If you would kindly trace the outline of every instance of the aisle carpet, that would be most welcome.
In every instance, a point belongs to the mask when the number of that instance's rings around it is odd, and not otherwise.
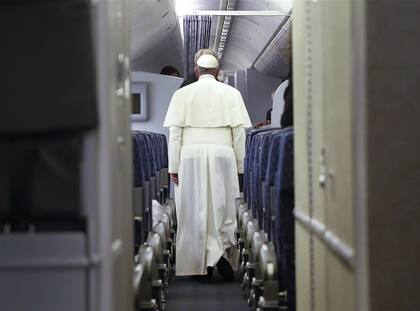
[[[211,282],[195,279],[191,277],[177,277],[171,280],[166,304],[166,311],[222,311],[227,310],[231,311],[242,310],[246,311],[250,310],[247,305],[245,299],[243,298],[240,286],[239,281],[225,283],[215,271],[213,279]]]

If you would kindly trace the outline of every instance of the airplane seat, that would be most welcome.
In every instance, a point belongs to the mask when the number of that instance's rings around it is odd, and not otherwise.
[[[270,130],[270,128],[265,128],[261,129],[252,129],[247,131],[246,142],[246,148],[244,166],[244,182],[243,180],[244,186],[244,201],[247,202],[249,207],[253,210],[252,203],[252,196],[253,174],[254,174],[253,170],[253,166],[255,153],[254,148],[255,143],[254,139],[257,134]]]
[[[268,197],[269,187],[268,171],[271,170],[270,166],[270,161],[269,154],[270,156],[270,151],[275,135],[281,131],[280,128],[272,128],[272,131],[264,132],[264,136],[262,139],[260,155],[260,159],[259,178],[261,180],[260,185],[260,189],[258,192],[258,200],[261,212],[261,218],[260,225],[268,235],[269,227],[266,221],[267,216],[269,213]]]
[[[156,265],[158,272],[158,277],[161,281],[163,286],[162,291],[166,287],[167,281],[167,276],[168,268],[165,262],[164,250],[165,248],[165,238],[154,229],[153,231],[149,232],[146,243],[153,248],[155,261],[154,264]],[[160,226],[161,222],[156,226]]]
[[[168,204],[162,205],[155,200],[153,203],[153,227],[155,231],[157,225],[161,222],[164,226],[163,238],[165,239],[165,243],[169,246],[166,248],[169,252],[169,255],[172,256],[174,252],[173,253],[174,240],[175,236],[174,225],[174,217],[172,207]]]
[[[66,308],[76,310],[84,310],[90,298],[89,281],[90,257],[93,252],[88,243],[90,237],[88,228],[92,225],[84,198],[89,195],[81,186],[88,170],[84,164],[90,155],[86,150],[88,134],[92,133],[97,126],[96,72],[94,55],[91,16],[91,2],[83,0],[55,1],[4,1],[0,3],[0,34],[2,41],[0,52],[0,66],[7,78],[2,80],[3,91],[0,96],[0,291],[2,295],[0,310],[56,310]]]
[[[162,204],[165,203],[167,197],[169,193],[166,191],[168,184],[169,181],[168,176],[168,171],[167,146],[166,136],[162,134],[159,134],[160,147],[161,161],[161,186],[160,184],[161,190],[161,196],[160,200]]]
[[[275,201],[276,210],[275,221],[275,225],[276,231],[273,239],[276,247],[279,270],[281,277],[284,281],[284,285],[287,292],[288,299],[287,302],[289,309],[294,310],[295,306],[295,278],[294,221],[293,211],[294,207],[294,184],[293,151],[293,130],[288,130],[285,134],[280,146],[280,155],[277,173],[275,179],[276,196]]]
[[[170,198],[168,197],[165,202],[166,209],[167,208],[171,210],[170,216],[171,215],[172,228],[171,233],[171,237],[174,244],[175,246],[176,241],[175,234],[176,236],[177,228],[177,220],[176,207],[175,200],[172,198]],[[173,256],[175,259],[175,252]]]
[[[85,231],[86,221],[81,204],[80,177],[82,150],[82,138],[80,134],[70,135],[45,135],[48,137],[2,138],[0,145],[0,168],[1,174],[0,181],[0,219],[1,229],[12,232],[43,231],[49,232],[54,231]]]
[[[161,148],[159,139],[158,134],[154,133],[151,133],[150,137],[151,136],[153,148],[154,158],[153,157],[154,162],[154,166],[156,179],[155,198],[157,200],[161,203],[161,178],[162,180],[161,171],[162,163]]]
[[[252,174],[253,178],[252,179],[252,192],[251,196],[252,200],[252,204],[251,205],[256,218],[258,222],[260,227],[262,227],[262,208],[259,200],[261,189],[262,176],[260,172],[262,157],[262,144],[264,136],[268,133],[265,131],[257,134],[254,138],[253,156],[252,161],[253,161]]]
[[[151,180],[151,195],[152,195],[151,199],[157,199],[158,194],[159,190],[159,180],[158,167],[157,150],[156,143],[154,138],[154,134],[149,132],[145,132],[145,136],[147,141],[148,141],[148,147],[150,163],[151,173],[150,182]]]
[[[274,147],[278,145],[278,138],[281,137],[282,129],[273,129],[268,135],[265,139],[264,144],[264,153],[263,164],[261,173],[263,177],[263,181],[261,185],[261,193],[260,200],[263,212],[262,216],[262,220],[263,228],[267,235],[270,240],[271,238],[271,206],[270,201],[273,190],[274,177],[277,167],[278,159],[279,155],[278,150]]]
[[[268,166],[268,154],[273,135],[277,131],[273,129],[273,130],[262,133],[260,145],[259,155],[257,165],[257,179],[258,179],[256,192],[257,196],[257,208],[259,212],[259,224],[261,228],[267,232],[268,230],[265,220],[267,212],[267,206],[265,203],[264,196],[267,191],[266,173]]]
[[[248,130],[246,133],[245,149],[244,164],[243,184],[243,198],[244,202],[247,202],[248,200],[247,192],[248,190],[248,184],[247,186],[248,180],[248,168],[249,148],[250,133]]]
[[[280,305],[294,311],[295,306],[294,251],[294,228],[293,207],[294,203],[293,156],[293,128],[265,128],[252,130],[247,133],[245,164],[246,192],[244,196],[246,203],[239,205],[238,214],[238,246],[241,256],[241,271],[242,287],[250,305],[255,309],[266,310],[277,309]],[[262,251],[262,245],[269,245]],[[246,204],[252,205],[248,211]],[[257,243],[255,239],[265,242]],[[252,213],[256,218],[248,216]]]
[[[174,244],[176,223],[175,208],[175,201],[166,197],[164,206],[160,203],[163,198],[162,194],[163,186],[164,169],[168,162],[166,152],[166,137],[160,134],[142,131],[133,131],[133,136],[135,140],[133,144],[134,160],[134,174],[134,185],[138,187],[142,183],[144,187],[143,198],[143,205],[146,222],[142,232],[146,238],[145,242],[140,246],[136,258],[135,278],[136,304],[138,309],[145,310],[163,310],[164,308],[169,279],[174,266],[175,242]]]
[[[258,221],[254,217],[246,222],[245,231],[245,243],[243,251],[242,250],[243,255],[242,262],[240,268],[240,275],[243,275],[242,282],[242,288],[244,291],[246,297],[249,297],[249,293],[251,286],[252,279],[254,275],[255,265],[249,261],[253,255],[252,243],[252,239],[254,232],[259,231]]]
[[[172,263],[172,248],[173,244],[172,244],[169,236],[168,221],[169,217],[166,215],[168,217],[164,217],[154,228],[153,232],[159,234],[160,238],[162,242],[161,247],[161,251],[163,258],[163,262],[159,263],[164,269],[164,274],[162,275],[162,279],[164,286],[165,295],[166,295],[170,278],[174,271]]]
[[[259,249],[258,258],[258,265],[256,273],[256,276],[260,281],[261,286],[258,286],[255,291],[254,304],[254,308],[262,311],[267,310],[278,310],[280,305],[284,306],[287,299],[284,292],[279,292],[278,279],[278,269],[275,248],[272,242],[264,242]]]
[[[169,165],[168,154],[168,149],[167,140],[165,135],[161,135],[162,139],[163,149],[163,202],[166,202],[166,199],[169,198],[170,194],[170,186],[168,169]]]
[[[141,288],[142,282],[145,278],[144,273],[144,267],[141,263],[136,263],[134,267],[134,294],[134,302],[135,310],[141,310],[141,300],[139,299],[141,296]]]
[[[159,274],[158,269],[155,263],[156,262],[155,253],[152,246],[147,244],[143,244],[139,249],[137,266],[139,264],[142,268],[142,274],[138,276],[135,280],[136,281],[135,288],[138,288],[137,292],[136,301],[137,310],[158,310],[162,304],[161,300],[162,294],[162,282],[159,278]]]
[[[163,173],[164,164],[163,147],[163,143],[162,139],[161,134],[156,134],[157,145],[158,159],[159,167],[158,165],[159,181],[159,186],[158,190],[159,190],[158,196],[158,200],[161,204],[162,203],[164,202],[163,197],[163,192],[164,180]]]
[[[243,217],[244,213],[246,213],[248,209],[247,210],[247,206],[245,203],[241,203],[238,208],[237,215],[237,228],[235,232],[235,237],[236,235],[238,242],[239,240],[239,239],[243,237],[244,233],[244,228]]]
[[[133,130],[132,135],[133,161],[133,173],[134,177],[133,179],[134,183],[133,196],[134,220],[134,244],[135,242],[134,253],[136,254],[140,246],[144,241],[145,239],[143,220],[145,214],[144,209],[144,194],[145,172],[142,163],[143,159],[141,157],[141,147],[138,138],[139,133]]]
[[[165,199],[165,204],[162,205],[165,212],[168,216],[168,219],[165,217],[162,219],[164,223],[168,222],[169,228],[167,232],[168,236],[167,238],[169,257],[169,272],[173,275],[175,274],[176,254],[176,243],[177,221],[176,211],[175,200],[169,197]]]
[[[253,140],[252,171],[252,175],[251,196],[252,201],[251,206],[255,216],[260,226],[261,224],[261,217],[258,202],[258,194],[260,182],[259,175],[260,155],[261,143],[261,139],[265,133],[260,133],[255,136]]]
[[[248,209],[245,209],[239,221],[240,225],[241,224],[239,233],[240,233],[237,243],[238,243],[238,247],[240,254],[239,258],[240,260],[240,265],[243,261],[244,262],[248,260],[242,256],[247,253],[247,249],[244,254],[244,252],[246,245],[246,228],[248,221],[253,219],[252,211]]]
[[[275,181],[279,167],[279,160],[282,149],[281,148],[281,143],[284,137],[284,135],[290,131],[290,129],[281,129],[281,130],[274,132],[269,149],[268,156],[268,160],[269,164],[266,171],[266,191],[263,195],[265,196],[265,204],[267,204],[266,213],[264,221],[266,225],[268,237],[271,241],[275,234],[276,207],[276,199],[277,193],[275,187],[274,188]]]
[[[256,309],[258,300],[261,295],[261,291],[263,286],[264,286],[260,271],[259,254],[261,246],[265,243],[267,243],[266,235],[262,229],[258,231],[254,232],[251,238],[251,252],[249,258],[249,265],[252,265],[254,267],[253,272],[248,300],[248,304]]]
[[[2,83],[5,92],[1,92],[0,123],[0,157],[2,181],[0,185],[1,209],[0,215],[2,224],[13,222],[11,230],[27,231],[29,224],[33,227],[36,223],[37,230],[82,230],[84,225],[81,209],[79,184],[83,134],[97,126],[96,90],[95,71],[91,33],[90,7],[87,1],[73,1],[62,2],[46,1],[35,4],[30,0],[17,3],[7,2],[0,3],[0,32],[3,42],[0,52],[0,64],[7,77]],[[15,63],[10,59],[20,59]],[[26,38],[19,41],[15,38]]]
[[[257,216],[255,202],[255,194],[256,172],[256,156],[258,148],[258,142],[257,135],[255,135],[252,139],[252,145],[251,143],[249,162],[250,160],[249,173],[249,200],[250,208],[255,216],[256,218]]]
[[[143,215],[142,220],[144,237],[147,237],[147,232],[152,231],[152,184],[151,177],[152,175],[151,154],[149,151],[149,144],[147,139],[147,135],[143,132],[138,132],[137,137],[139,149],[139,155],[141,159],[140,163],[143,171],[144,171],[143,202],[143,210],[142,208]]]
[[[244,176],[243,180],[244,186],[243,185],[244,195],[244,200],[248,203],[249,207],[251,207],[250,200],[251,191],[250,187],[251,179],[251,167],[252,161],[251,163],[252,145],[252,140],[254,132],[258,130],[254,129],[253,129],[248,131],[247,130],[246,139],[245,153],[244,166]]]

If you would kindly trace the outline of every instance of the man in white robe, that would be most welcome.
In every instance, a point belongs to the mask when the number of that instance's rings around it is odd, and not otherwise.
[[[178,90],[173,96],[163,125],[170,128],[169,147],[169,172],[175,184],[175,196],[178,225],[176,254],[177,258],[176,275],[206,275],[209,267],[217,266],[219,273],[227,280],[234,278],[232,268],[236,268],[237,258],[235,236],[236,224],[235,198],[239,197],[238,174],[243,173],[243,164],[245,149],[245,128],[252,126],[240,92],[234,88],[215,80],[218,73],[218,59],[208,50],[204,50],[196,63],[196,74],[200,77],[198,81]]]

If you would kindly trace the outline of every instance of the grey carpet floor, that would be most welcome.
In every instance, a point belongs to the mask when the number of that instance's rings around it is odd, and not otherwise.
[[[213,279],[211,282],[199,280],[189,277],[176,277],[170,281],[166,305],[166,311],[226,311],[224,310],[232,311],[241,310],[246,311],[250,310],[247,305],[245,300],[242,295],[242,291],[240,287],[239,281],[235,280],[234,282],[224,282],[215,271]]]

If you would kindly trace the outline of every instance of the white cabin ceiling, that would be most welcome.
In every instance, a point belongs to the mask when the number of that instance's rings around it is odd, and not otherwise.
[[[229,72],[251,68],[255,63],[255,68],[261,72],[280,77],[284,77],[289,69],[289,55],[283,55],[285,51],[289,50],[290,41],[287,37],[290,23],[284,23],[286,17],[280,16],[273,17],[249,16],[240,17],[236,16],[233,20],[225,50],[222,63],[222,70]],[[141,70],[155,72],[159,72],[161,68],[167,65],[175,66],[182,74],[184,59],[182,41],[178,24],[178,20],[172,0],[134,0],[132,15],[132,65],[134,70]],[[236,10],[243,11],[251,10],[272,11],[279,11],[288,14],[292,7],[292,0],[237,0]],[[192,10],[219,10],[225,0],[176,0],[177,8]],[[210,47],[214,48],[215,34],[219,17],[213,15],[212,32]],[[271,44],[265,53],[261,53],[274,37],[277,44]],[[285,24],[280,37],[279,34],[279,26]]]
[[[181,73],[183,70],[183,55],[182,40],[178,25],[178,19],[173,8],[172,1],[168,0],[133,0],[133,4],[131,20],[132,27],[131,28],[132,44],[131,48],[132,56],[132,69],[153,72],[159,72],[165,65],[171,65],[177,68]]]

